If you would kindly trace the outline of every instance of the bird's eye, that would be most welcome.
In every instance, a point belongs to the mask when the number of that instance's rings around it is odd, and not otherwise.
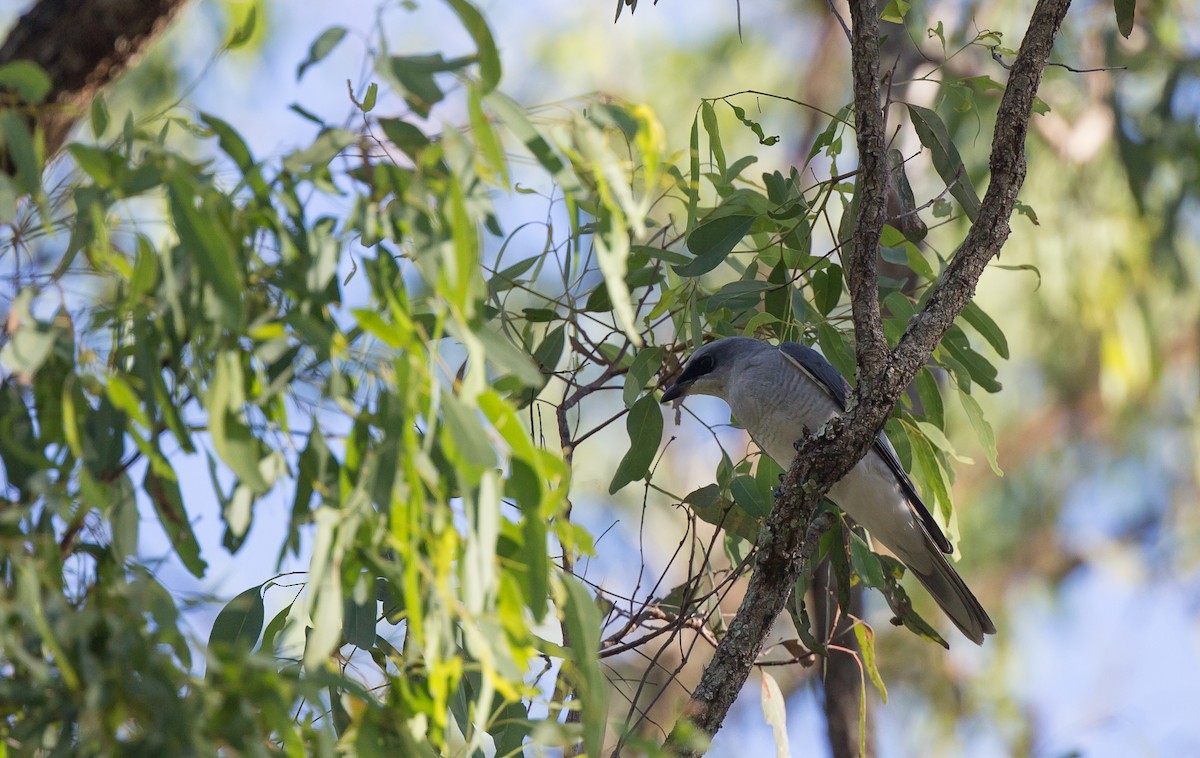
[[[692,368],[695,373],[699,375],[707,374],[713,370],[714,366],[714,361],[712,357],[707,355],[705,355],[696,359]]]

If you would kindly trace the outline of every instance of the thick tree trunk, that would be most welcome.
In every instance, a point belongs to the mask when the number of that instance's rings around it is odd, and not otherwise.
[[[0,65],[20,60],[29,60],[41,66],[50,77],[51,89],[45,106],[38,110],[37,119],[45,137],[47,157],[61,148],[72,125],[86,110],[95,94],[134,62],[188,0],[39,0],[13,27],[0,50]]]

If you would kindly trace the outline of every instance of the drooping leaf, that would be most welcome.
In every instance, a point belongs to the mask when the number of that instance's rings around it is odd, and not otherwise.
[[[208,564],[202,560],[198,543],[185,509],[178,482],[171,478],[159,475],[152,467],[147,467],[143,487],[153,503],[160,522],[169,539],[177,555],[188,571],[198,578],[203,576]]]
[[[862,657],[862,664],[868,676],[879,692],[882,700],[886,704],[888,700],[887,690],[877,667],[877,661],[874,642],[875,636],[873,630],[864,623],[854,624],[854,631]]]
[[[1114,8],[1116,20],[1119,32],[1124,38],[1128,39],[1132,33],[1135,19],[1136,4],[1136,0],[1114,0]]]
[[[755,220],[754,216],[738,214],[720,217],[700,224],[687,237],[687,248],[696,256],[687,264],[675,267],[676,274],[687,277],[696,277],[711,271],[722,262],[749,231]]]
[[[476,55],[480,70],[480,81],[483,95],[495,89],[501,78],[501,61],[495,41],[486,21],[475,5],[467,0],[447,0],[472,38],[477,48]]]
[[[1003,472],[998,464],[995,434],[991,425],[987,420],[978,402],[969,394],[964,391],[958,391],[959,398],[971,424],[983,448],[991,468],[997,476],[1003,476]]]
[[[980,200],[975,190],[958,151],[941,118],[935,111],[908,103],[907,107],[914,127],[922,144],[930,150],[934,166],[939,175],[949,188],[951,194],[959,203],[970,220],[974,221],[980,209]]]
[[[974,328],[992,347],[1001,357],[1006,359],[1010,356],[1006,337],[994,320],[973,301],[969,301],[962,313],[962,318]]]
[[[228,649],[249,651],[257,644],[265,618],[265,612],[261,585],[257,585],[238,594],[222,608],[215,620],[208,641],[208,648],[211,652],[222,646]]]
[[[608,684],[600,669],[597,654],[600,643],[600,615],[593,596],[584,585],[572,576],[565,575],[560,578],[566,594],[563,610],[564,622],[569,640],[568,652],[573,669],[576,693],[582,705],[583,741],[586,755],[600,756],[606,725]]]
[[[761,672],[762,683],[761,688],[761,704],[765,721],[772,729],[774,736],[776,752],[776,758],[791,758],[791,753],[789,745],[787,725],[786,703],[782,692],[776,681],[764,668]]]
[[[610,484],[609,493],[614,494],[630,483],[643,478],[647,475],[661,441],[663,426],[662,414],[657,401],[652,395],[644,395],[631,408],[626,419],[627,432],[630,440],[629,447],[619,464]]]

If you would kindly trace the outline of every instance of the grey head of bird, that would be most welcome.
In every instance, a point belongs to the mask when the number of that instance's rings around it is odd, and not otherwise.
[[[759,353],[772,351],[773,347],[759,340],[747,337],[726,337],[711,342],[697,349],[687,361],[682,371],[674,383],[664,391],[661,402],[666,404],[691,394],[707,395],[726,399],[726,390],[736,372],[749,366]]]

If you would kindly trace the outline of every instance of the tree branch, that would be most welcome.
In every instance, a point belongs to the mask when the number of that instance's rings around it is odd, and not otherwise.
[[[52,82],[46,105],[38,110],[37,120],[44,133],[47,156],[53,155],[62,145],[72,125],[86,109],[95,94],[131,65],[188,0],[40,0],[17,21],[0,48],[0,65],[19,60],[33,61],[46,71]]]
[[[859,160],[859,171],[856,194],[858,209],[846,267],[853,309],[859,387],[870,388],[879,377],[887,358],[888,348],[883,329],[879,303],[877,264],[880,238],[887,214],[887,191],[889,186],[883,113],[880,106],[879,41],[879,14],[875,0],[851,0],[850,5],[852,24],[851,45],[856,137]]]
[[[877,358],[878,342],[884,339],[878,317],[878,292],[866,287],[876,252],[869,229],[856,228],[851,264],[857,338],[860,380],[853,409],[798,445],[798,456],[784,478],[781,493],[759,537],[757,562],[742,604],[688,704],[684,717],[708,735],[715,734],[742,688],[767,633],[813,553],[823,522],[831,522],[831,516],[811,517],[825,493],[865,455],[906,386],[911,382],[973,294],[987,261],[998,254],[1009,233],[1008,222],[1025,175],[1024,145],[1034,98],[1055,37],[1069,7],[1070,0],[1038,0],[997,114],[991,161],[991,181],[977,219],[922,312],[914,318],[896,350]],[[874,172],[861,171],[860,227],[877,222],[875,205],[886,188],[886,165],[882,151],[874,156],[869,140],[861,158],[876,161]],[[854,60],[856,117],[859,129],[872,129],[870,112],[878,106],[877,61],[872,75],[870,65]],[[852,54],[859,56],[878,50],[873,3],[851,4],[855,20]],[[881,368],[878,374],[867,371],[877,359]],[[859,40],[872,28],[875,41]],[[682,750],[674,740],[667,741],[677,750]]]

